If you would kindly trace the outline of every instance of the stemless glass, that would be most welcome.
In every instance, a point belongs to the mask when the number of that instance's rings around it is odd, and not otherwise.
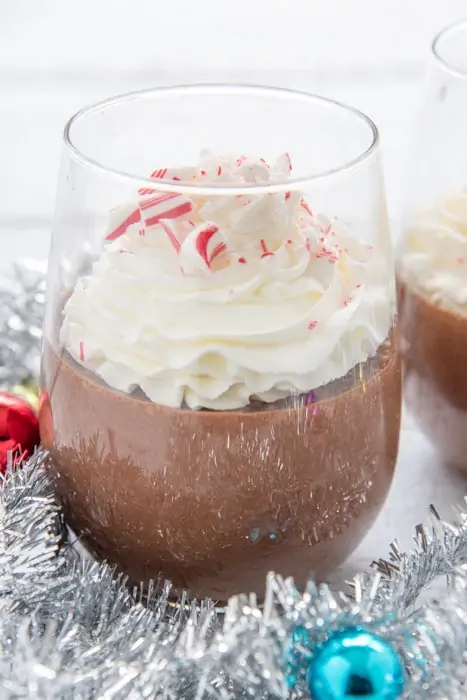
[[[467,366],[465,360],[467,342],[467,20],[444,29],[435,39],[432,46],[432,60],[426,96],[420,121],[418,141],[411,180],[411,191],[404,218],[404,230],[397,258],[397,273],[400,302],[400,313],[405,365],[405,396],[408,405],[444,460],[467,470]]]
[[[311,573],[320,578],[345,559],[365,534],[385,499],[395,467],[400,421],[400,365],[394,336],[395,284],[376,126],[359,111],[319,97],[277,89],[215,85],[158,89],[118,97],[80,112],[67,124],[49,266],[42,372],[43,402],[40,416],[43,442],[51,451],[50,471],[70,525],[93,553],[114,563],[135,582],[162,575],[191,594],[224,601],[232,594],[253,590],[261,597],[268,570],[294,576],[300,586]]]

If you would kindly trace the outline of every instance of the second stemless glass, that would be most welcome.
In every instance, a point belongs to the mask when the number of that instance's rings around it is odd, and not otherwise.
[[[444,460],[467,470],[467,366],[465,359],[467,342],[467,20],[442,31],[434,40],[428,86],[418,130],[418,142],[404,224],[404,232],[398,256],[398,276],[400,295],[400,312],[405,364],[405,395],[408,405]]]
[[[49,268],[42,379],[44,393],[40,415],[43,444],[51,449],[51,471],[69,523],[92,551],[116,564],[135,582],[162,575],[191,594],[224,601],[232,594],[252,590],[261,596],[268,570],[294,576],[300,586],[311,573],[320,578],[344,560],[365,534],[385,499],[396,463],[400,414],[400,367],[394,335],[395,286],[376,128],[362,113],[323,98],[281,90],[234,86],[198,86],[148,91],[117,98],[78,113],[67,126]]]

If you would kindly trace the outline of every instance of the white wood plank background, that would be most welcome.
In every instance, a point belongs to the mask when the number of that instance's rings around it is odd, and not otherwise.
[[[382,138],[390,212],[396,239],[405,168],[408,161],[416,106],[421,93],[431,38],[440,27],[467,14],[467,0],[236,0],[230,3],[225,0],[82,0],[73,3],[57,0],[0,0],[0,263],[23,255],[46,256],[52,215],[62,127],[67,118],[82,105],[128,90],[173,83],[235,81],[291,87],[322,93],[347,101],[369,113],[379,126]],[[445,514],[466,490],[463,478],[444,469],[409,419],[404,420],[401,451],[397,477],[387,506],[373,531],[341,573],[343,577],[384,553],[393,535],[408,543],[414,526],[422,517],[433,500]]]

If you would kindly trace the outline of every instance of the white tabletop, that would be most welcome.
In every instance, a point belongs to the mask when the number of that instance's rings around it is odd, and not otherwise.
[[[325,0],[237,0],[233,4],[216,0],[138,0],[137,4],[122,0],[82,0],[78,3],[64,3],[59,0],[3,0],[0,4],[0,240],[1,262],[24,256],[45,257],[47,253],[63,124],[68,116],[82,106],[112,94],[163,84],[205,82],[236,82],[277,85],[322,93],[349,102],[370,114],[381,130],[389,206],[395,240],[416,107],[421,92],[431,36],[443,25],[461,17],[467,10],[464,0],[432,2],[425,0]],[[396,537],[409,546],[415,524],[424,518],[430,503],[434,503],[443,516],[450,518],[453,504],[461,502],[466,490],[464,478],[443,466],[408,417],[404,417],[397,473],[388,501],[373,530],[334,580],[342,580],[388,552],[389,542]]]

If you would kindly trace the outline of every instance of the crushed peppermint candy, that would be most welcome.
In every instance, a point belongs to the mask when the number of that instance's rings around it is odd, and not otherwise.
[[[148,187],[139,189],[136,206],[119,207],[112,212],[112,221],[105,240],[111,242],[137,229],[138,236],[163,236],[170,243],[183,275],[209,275],[236,263],[247,265],[256,261],[267,261],[279,256],[292,255],[294,250],[303,250],[311,259],[325,260],[335,266],[344,252],[337,242],[332,220],[320,215],[315,216],[310,206],[300,193],[289,190],[258,195],[214,193],[211,197],[197,196],[195,188],[190,198],[177,192],[157,192],[156,180],[173,183],[180,182],[204,185],[220,181],[233,187],[254,184],[282,183],[292,170],[292,163],[289,153],[284,153],[270,163],[264,158],[255,159],[242,155],[238,157],[219,157],[208,151],[202,151],[200,165],[180,168],[165,167],[154,170],[150,177],[155,181],[155,188]]]

